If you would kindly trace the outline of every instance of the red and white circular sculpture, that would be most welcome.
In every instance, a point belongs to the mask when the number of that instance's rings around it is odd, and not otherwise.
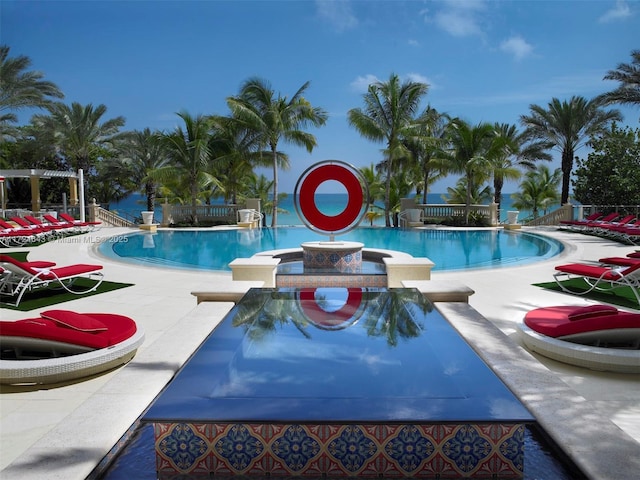
[[[329,160],[315,163],[301,175],[296,184],[294,195],[294,202],[298,215],[307,227],[319,233],[332,236],[337,234],[344,233],[356,227],[361,221],[368,208],[368,197],[366,184],[363,177],[357,169],[348,163],[336,160]],[[320,211],[316,202],[315,194],[318,188],[327,181],[335,181],[341,183],[346,188],[348,199],[346,207],[336,215],[327,215]]]

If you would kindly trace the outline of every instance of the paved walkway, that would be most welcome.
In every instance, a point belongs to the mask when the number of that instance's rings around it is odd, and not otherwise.
[[[131,316],[145,329],[146,339],[135,358],[125,367],[95,378],[56,388],[0,387],[0,478],[81,480],[87,476],[141,413],[232,305],[228,303],[207,303],[197,306],[190,292],[214,290],[232,280],[229,272],[197,272],[126,265],[99,256],[94,250],[98,242],[130,230],[104,228],[90,234],[23,250],[30,250],[29,259],[54,260],[60,265],[75,263],[102,263],[106,280],[135,283],[131,287],[87,298],[79,298],[58,307],[81,311],[110,312]],[[438,306],[485,359],[532,410],[542,424],[593,478],[629,479],[640,470],[640,375],[606,373],[577,368],[530,354],[519,347],[515,326],[527,311],[540,306],[589,303],[582,298],[532,287],[532,283],[551,281],[554,265],[574,261],[594,260],[606,256],[623,256],[634,248],[592,237],[549,230],[544,232],[568,243],[561,257],[527,266],[474,271],[433,273],[433,279],[456,279],[476,290],[468,306],[461,304],[442,304]],[[39,310],[25,313],[0,308],[0,318],[6,320],[39,316]]]

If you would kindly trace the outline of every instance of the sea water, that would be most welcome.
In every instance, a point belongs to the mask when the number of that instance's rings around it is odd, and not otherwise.
[[[116,211],[126,218],[133,218],[140,217],[140,212],[146,209],[146,198],[138,192],[119,202],[113,202],[109,204],[109,210]],[[319,210],[326,215],[334,216],[342,212],[347,204],[348,197],[346,193],[316,193],[316,199]],[[279,202],[278,226],[304,225],[297,213],[294,204],[294,193],[288,193],[286,197]],[[500,214],[500,221],[505,222],[507,218],[507,211],[513,210],[511,194],[504,194]],[[380,216],[373,221],[373,225],[385,226],[384,211],[384,204],[379,201],[375,203],[374,210],[380,212]],[[439,193],[429,193],[427,204],[446,204],[446,195]],[[522,220],[531,214],[528,211],[521,211],[518,218]],[[265,225],[271,225],[271,215],[266,215]],[[225,202],[221,199],[211,201],[215,204],[221,204]],[[369,224],[369,220],[364,219],[362,224]]]

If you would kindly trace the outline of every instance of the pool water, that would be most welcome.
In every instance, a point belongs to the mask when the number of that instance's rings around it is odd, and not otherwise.
[[[325,241],[329,238],[302,227],[280,227],[275,228],[228,230],[161,230],[155,233],[135,233],[121,238],[116,242],[107,242],[100,245],[99,252],[108,257],[127,262],[152,266],[195,269],[230,271],[229,263],[237,258],[245,258],[264,251],[295,248],[308,241]],[[336,238],[336,241],[354,241],[363,243],[366,248],[402,251],[416,257],[427,257],[436,264],[433,270],[454,270],[480,268],[493,268],[518,265],[553,257],[562,251],[562,244],[550,238],[534,234],[496,229],[464,230],[374,228],[359,228]]]
[[[561,480],[585,478],[542,433],[528,412],[437,311],[414,289],[325,289],[253,289],[223,320],[145,413],[141,421],[121,443],[123,447],[110,465],[105,461],[97,478],[110,480],[134,478],[140,480],[157,478],[152,422],[210,424],[223,422],[242,423],[322,422],[339,423],[467,423],[488,422],[500,424],[525,423],[523,446],[523,479],[551,478]],[[159,478],[179,478],[163,472]],[[395,322],[386,322],[392,310]],[[340,318],[340,323],[326,321]]]

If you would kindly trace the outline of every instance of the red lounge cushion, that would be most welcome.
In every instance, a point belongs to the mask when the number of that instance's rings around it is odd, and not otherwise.
[[[576,321],[594,317],[597,316],[615,315],[619,312],[616,307],[605,305],[592,305],[590,306],[576,308],[575,310],[568,314],[568,319],[571,321]]]
[[[524,323],[533,330],[541,334],[554,338],[594,331],[611,329],[634,328],[640,328],[640,314],[620,311],[614,315],[609,314],[599,315],[584,318],[579,321],[572,321],[568,319],[569,315],[577,310],[575,306],[556,306],[536,309],[529,312],[525,315]]]
[[[38,277],[43,280],[52,280],[56,278],[62,279],[92,272],[99,270],[103,268],[101,265],[77,264],[67,266],[41,270],[39,269],[33,269],[33,275],[39,274]]]
[[[94,333],[108,330],[107,326],[103,323],[90,316],[66,310],[50,310],[41,313],[41,317],[51,320],[65,327],[89,333]]]
[[[76,313],[76,315],[90,318],[94,322],[100,323],[109,329],[92,332],[88,332],[64,326],[59,322],[45,318],[38,318],[15,321],[0,321],[0,338],[6,336],[33,338],[60,342],[97,349],[104,348],[117,344],[133,336],[137,331],[137,326],[131,318],[121,315],[97,313]],[[43,313],[49,315],[52,311]],[[59,316],[54,313],[55,318]],[[66,319],[70,317],[65,314]]]
[[[108,347],[109,345],[108,339],[98,333],[88,333],[76,330],[70,328],[60,327],[58,323],[44,318],[35,318],[31,319],[20,320],[13,322],[8,321],[0,322],[0,337],[10,336],[31,338],[82,346],[89,348],[98,349]]]

